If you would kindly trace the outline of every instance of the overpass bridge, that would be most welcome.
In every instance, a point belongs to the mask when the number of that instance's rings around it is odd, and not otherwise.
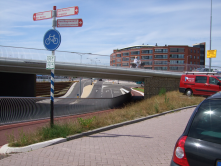
[[[174,90],[179,88],[179,82],[182,72],[176,72],[157,70],[143,69],[127,68],[115,66],[109,66],[109,56],[101,56],[98,58],[102,59],[106,58],[107,63],[105,64],[98,65],[95,60],[97,56],[96,54],[84,53],[85,54],[74,52],[56,51],[56,56],[55,75],[77,77],[100,78],[120,80],[137,81],[144,81],[144,92],[145,98],[149,97],[153,95],[158,94],[161,88],[165,88],[169,91],[170,90]],[[46,70],[46,60],[41,60],[46,58],[46,56],[50,54],[48,51],[41,49],[29,49],[9,47],[4,47],[0,45],[0,78],[1,76],[0,96],[10,96],[31,97],[35,97],[36,74],[46,75],[50,75],[50,70]],[[91,60],[91,64],[85,63],[87,59]],[[94,56],[94,60],[90,57]],[[82,57],[84,61],[82,64]],[[67,62],[61,62],[65,60]],[[92,62],[96,62],[93,65]]]
[[[75,63],[60,62],[56,62],[55,69],[55,75],[78,77],[100,78],[120,80],[139,81],[144,81],[145,85],[145,97],[149,97],[155,94],[158,94],[160,88],[165,88],[168,90],[174,90],[179,88],[179,81],[182,74],[181,72],[162,71],[156,70],[144,69],[128,68],[108,66],[83,64]],[[1,80],[8,81],[4,85],[8,85],[9,81],[13,82],[15,84],[8,87],[7,90],[18,85],[17,81],[23,81],[19,84],[23,84],[25,85],[30,83],[35,85],[36,74],[50,75],[50,70],[46,70],[46,61],[40,60],[34,60],[11,58],[4,58],[0,57],[0,68],[1,74],[0,72]],[[15,77],[15,73],[21,74]],[[9,74],[14,73],[14,76]],[[29,84],[25,87],[30,86]],[[1,88],[5,88],[1,86]],[[35,86],[32,87],[35,88]]]

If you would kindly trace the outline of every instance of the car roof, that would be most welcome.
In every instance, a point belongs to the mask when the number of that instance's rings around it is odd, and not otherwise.
[[[221,91],[218,92],[211,96],[206,99],[221,99]]]
[[[210,75],[204,74],[199,74],[196,73],[192,74],[184,74],[182,75],[189,76],[210,76],[221,77],[220,75],[216,75],[208,74]]]

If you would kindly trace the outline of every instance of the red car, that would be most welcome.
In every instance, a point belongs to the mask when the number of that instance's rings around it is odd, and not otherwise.
[[[184,93],[188,96],[191,96],[192,94],[196,95],[200,95],[209,96],[214,94],[217,92],[221,91],[221,76],[217,75],[214,75],[217,73],[213,72],[212,72],[205,73],[201,72],[193,73],[195,72],[191,72],[184,74],[181,76],[180,83],[179,92]]]

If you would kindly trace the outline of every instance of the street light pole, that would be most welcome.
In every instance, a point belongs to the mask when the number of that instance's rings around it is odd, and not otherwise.
[[[210,51],[211,49],[211,38],[212,24],[212,0],[211,1],[211,7],[210,20]],[[209,58],[209,72],[211,72],[211,58]]]

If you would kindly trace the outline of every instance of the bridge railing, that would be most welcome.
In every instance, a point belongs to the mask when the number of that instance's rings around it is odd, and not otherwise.
[[[50,115],[50,98],[43,98],[39,97],[35,98],[19,97],[0,97],[0,126],[3,125],[17,123],[32,121],[47,119],[49,119]],[[114,98],[55,98],[54,105],[54,114],[55,118],[63,117],[94,112],[106,110],[115,108],[122,105],[124,103],[130,101],[130,97],[132,96],[128,93]]]
[[[56,62],[72,63],[75,64],[102,66],[110,66],[114,68],[130,68],[132,63],[133,63],[133,58],[121,59],[118,58],[110,59],[110,55],[106,55],[87,53],[83,53],[63,51],[56,50],[55,53],[56,58]],[[207,65],[191,64],[184,64],[184,59],[182,62],[179,60],[168,61],[168,59],[155,60],[149,59],[141,59],[141,65],[138,67],[140,68],[148,70],[155,70],[170,71],[175,72],[190,71],[194,70],[198,68],[209,68],[209,66]],[[46,61],[48,55],[51,55],[51,52],[44,49],[26,48],[19,47],[5,46],[0,45],[0,58],[18,59],[29,60],[37,60]],[[221,71],[221,67],[219,66],[213,66],[210,68],[215,69]]]

